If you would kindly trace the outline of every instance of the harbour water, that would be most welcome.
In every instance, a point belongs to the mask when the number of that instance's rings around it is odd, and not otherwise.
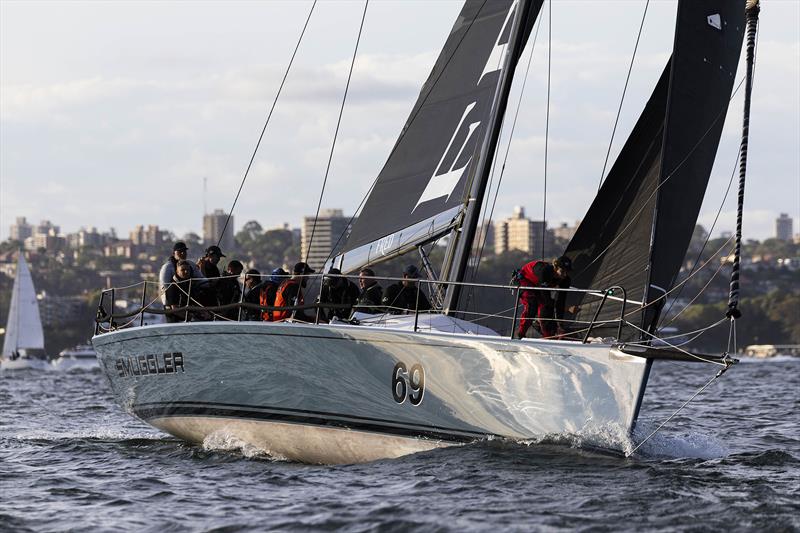
[[[631,458],[595,450],[597,436],[556,437],[539,442],[487,441],[364,465],[316,466],[274,461],[225,438],[199,446],[186,445],[133,419],[113,403],[104,377],[98,372],[21,371],[0,373],[0,531],[128,530],[205,531],[343,529],[356,531],[417,529],[426,531],[501,530],[631,530],[672,528],[682,530],[800,530],[800,358],[781,357],[765,360],[745,360],[720,378]],[[654,367],[637,433],[648,434],[717,371],[714,367],[663,362]]]

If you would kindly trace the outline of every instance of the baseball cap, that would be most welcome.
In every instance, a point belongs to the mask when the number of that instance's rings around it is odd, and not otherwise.
[[[179,241],[174,244],[173,248],[173,252],[178,251],[187,251],[188,249],[187,245],[183,242]]]
[[[420,273],[418,268],[414,265],[409,265],[404,269],[403,274],[413,278],[418,278],[420,277]]]
[[[205,250],[205,254],[208,255],[217,255],[220,257],[226,257],[226,255],[224,255],[219,247],[215,245],[212,245]]]
[[[567,271],[572,271],[572,262],[570,258],[566,256],[562,256],[557,259],[553,263],[556,268],[562,268]]]
[[[293,270],[293,274],[310,274],[315,272],[315,270],[311,268],[304,262],[299,262],[294,265]]]

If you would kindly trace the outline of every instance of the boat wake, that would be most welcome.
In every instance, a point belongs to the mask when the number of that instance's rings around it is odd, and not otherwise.
[[[263,459],[277,461],[288,461],[285,457],[262,449],[249,443],[238,437],[226,431],[217,431],[208,435],[203,441],[202,446],[203,450],[207,451],[237,453],[249,459]]]
[[[676,433],[666,429],[662,429],[641,446],[636,452],[636,456],[646,459],[701,459],[706,460],[723,458],[729,455],[730,451],[726,444],[714,436],[708,435],[694,431],[686,433]],[[655,430],[658,424],[654,421],[644,421],[640,420],[634,432],[634,440],[637,444],[643,440]]]

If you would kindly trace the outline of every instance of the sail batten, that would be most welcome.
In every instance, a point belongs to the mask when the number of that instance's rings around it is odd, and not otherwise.
[[[4,358],[20,351],[39,350],[44,350],[44,338],[43,331],[36,294],[30,270],[21,251],[18,257],[16,275],[12,293],[2,351]]]

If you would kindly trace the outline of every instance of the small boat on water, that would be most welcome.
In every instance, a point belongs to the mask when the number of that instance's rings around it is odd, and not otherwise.
[[[487,438],[534,440],[554,435],[599,436],[596,445],[619,450],[625,446],[637,420],[653,362],[666,359],[711,363],[726,369],[735,362],[725,355],[702,356],[669,346],[655,346],[661,310],[674,285],[705,194],[731,96],[745,28],[756,30],[741,1],[679,0],[673,52],[640,117],[565,253],[573,265],[573,289],[538,289],[569,291],[568,303],[580,310],[573,319],[582,332],[571,340],[520,338],[477,324],[496,312],[472,313],[468,298],[472,289],[501,290],[513,315],[502,317],[514,332],[521,287],[467,283],[479,223],[515,68],[544,2],[540,0],[467,0],[386,163],[369,192],[358,219],[331,264],[346,275],[406,253],[420,253],[429,279],[415,281],[417,292],[428,289],[433,310],[329,322],[312,321],[252,322],[224,319],[180,322],[147,326],[135,313],[114,313],[115,288],[102,293],[93,343],[117,402],[131,414],[168,433],[194,443],[229,437],[278,457],[313,463],[352,463],[387,458]],[[426,246],[447,236],[447,250],[438,276],[427,264]],[[738,277],[729,304],[734,322],[738,296]],[[146,281],[139,297],[148,302]],[[753,59],[748,54],[748,89]],[[205,315],[222,308],[204,308]]]
[[[18,256],[16,273],[5,331],[2,353],[0,360],[0,369],[5,370],[38,369],[42,370],[50,368],[50,364],[44,350],[44,336],[35,289],[30,270],[21,250]]]
[[[59,353],[58,357],[52,361],[53,367],[58,370],[87,369],[99,368],[96,352],[91,344],[84,344],[63,350]]]

